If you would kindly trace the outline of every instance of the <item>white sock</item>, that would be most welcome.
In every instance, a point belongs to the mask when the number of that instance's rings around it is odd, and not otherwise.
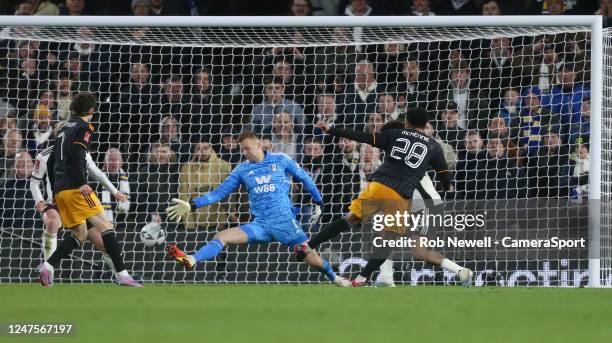
[[[43,240],[42,245],[43,251],[43,255],[45,262],[51,256],[56,249],[57,247],[57,234],[49,234],[46,229],[43,232]]]
[[[54,270],[53,266],[49,264],[49,263],[45,261],[44,264],[49,271],[53,274]]]
[[[454,262],[448,259],[444,258],[440,266],[441,268],[445,270],[450,271],[456,274],[462,269],[464,269],[462,267],[458,265]]]
[[[127,277],[129,276],[129,272],[128,274],[127,270],[123,270],[120,272],[116,273],[116,276],[119,277]]]
[[[112,272],[116,274],[117,272],[113,262],[111,258],[108,254],[104,253],[103,254],[103,260],[105,264],[106,265],[110,268]]]
[[[356,279],[354,280],[359,283],[363,283],[367,281],[367,278],[363,277],[362,275],[358,275]]]
[[[380,277],[383,278],[393,278],[393,261],[389,259],[387,259],[380,267]]]

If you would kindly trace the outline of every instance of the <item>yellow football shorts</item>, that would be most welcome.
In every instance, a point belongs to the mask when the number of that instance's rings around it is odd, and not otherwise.
[[[405,212],[410,213],[411,207],[411,200],[404,198],[391,188],[381,183],[373,181],[368,183],[365,189],[359,194],[358,198],[353,200],[348,208],[351,212],[360,218],[367,218],[379,213],[394,215],[398,212],[403,213]],[[394,232],[400,234],[404,234],[406,228],[392,227],[388,227],[383,231]]]
[[[55,202],[59,211],[60,217],[65,228],[70,228],[85,223],[87,219],[99,213],[103,213],[104,210],[97,196],[93,192],[86,196],[81,193],[79,189],[71,189],[62,191],[55,195]]]

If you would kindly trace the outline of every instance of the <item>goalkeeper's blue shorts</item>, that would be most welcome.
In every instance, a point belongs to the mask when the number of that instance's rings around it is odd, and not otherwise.
[[[259,220],[257,219],[250,223],[240,225],[240,228],[248,235],[248,243],[260,243],[279,242],[292,248],[296,245],[306,242],[308,238],[295,218],[289,218],[286,220],[277,220],[273,221]]]

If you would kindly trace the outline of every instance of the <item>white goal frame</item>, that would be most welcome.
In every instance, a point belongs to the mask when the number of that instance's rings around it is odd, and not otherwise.
[[[422,16],[409,17],[401,16],[335,17],[299,17],[277,16],[245,17],[217,16],[184,17],[175,16],[157,17],[106,16],[0,16],[0,26],[43,26],[50,27],[59,26],[154,27],[235,27],[239,28],[256,27],[370,27],[377,26],[400,27],[488,27],[534,26],[541,27],[570,26],[583,26],[591,29],[591,118],[590,151],[589,206],[589,244],[588,287],[601,287],[600,248],[600,216],[602,215],[601,196],[602,175],[601,170],[602,152],[603,56],[603,39],[602,16],[587,16]]]

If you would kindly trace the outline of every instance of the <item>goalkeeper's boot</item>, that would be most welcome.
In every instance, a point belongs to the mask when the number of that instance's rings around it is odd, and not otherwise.
[[[336,278],[334,281],[335,284],[340,287],[351,287],[352,285],[352,284],[351,280],[345,278],[340,276],[336,276]]]
[[[472,279],[474,275],[473,271],[468,268],[462,268],[457,274],[463,287],[470,287],[472,283]]]
[[[136,281],[132,276],[128,275],[126,276],[117,276],[117,284],[123,286],[139,288],[145,287],[144,286]]]
[[[182,264],[184,267],[189,268],[193,268],[195,265],[195,261],[192,257],[187,255],[179,248],[174,244],[169,244],[166,248],[167,253],[178,263]]]
[[[43,262],[38,268],[38,270],[40,274],[39,279],[42,286],[47,287],[51,287],[53,284],[53,267],[46,262]]]

